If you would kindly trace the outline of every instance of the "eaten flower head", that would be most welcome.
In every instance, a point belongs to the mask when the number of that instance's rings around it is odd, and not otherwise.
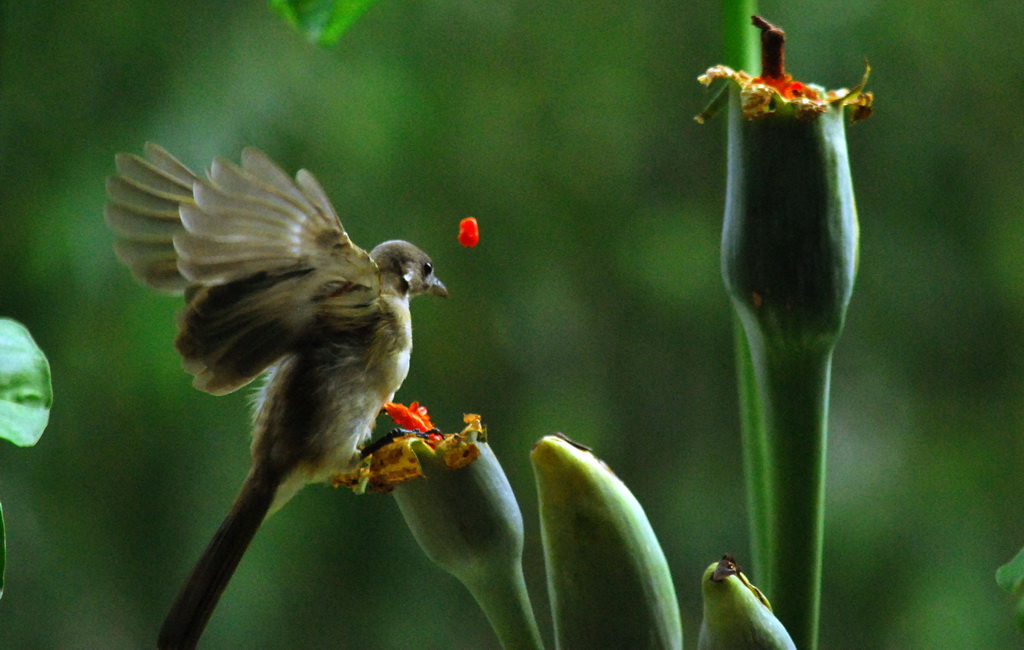
[[[743,115],[749,119],[756,119],[778,112],[792,112],[798,119],[813,119],[833,108],[850,107],[850,119],[855,122],[871,116],[873,95],[863,90],[868,78],[870,67],[866,69],[861,82],[852,89],[827,90],[818,85],[797,81],[785,71],[784,60],[785,33],[759,16],[754,16],[751,22],[762,31],[762,71],[760,76],[752,76],[743,70],[736,70],[724,65],[713,66],[697,79],[700,83],[707,86],[719,79],[731,81],[739,87]],[[719,111],[726,95],[722,92],[695,120],[699,123],[703,123]]]
[[[331,482],[335,487],[346,486],[358,494],[369,492],[385,493],[391,491],[400,483],[425,476],[420,461],[424,458],[439,458],[448,469],[459,469],[475,461],[481,455],[477,443],[486,441],[486,431],[481,421],[481,416],[476,414],[464,414],[465,426],[460,433],[452,434],[443,434],[431,424],[425,408],[414,402],[408,407],[400,404],[388,403],[385,408],[389,414],[405,431],[396,431],[364,449],[363,459],[354,471],[333,475]]]

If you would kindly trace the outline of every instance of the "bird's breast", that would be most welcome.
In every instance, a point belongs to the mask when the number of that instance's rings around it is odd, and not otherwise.
[[[393,299],[392,304],[385,304],[375,324],[360,331],[321,341],[282,361],[271,374],[259,404],[253,451],[286,474],[299,468],[304,481],[324,481],[337,472],[351,471],[358,458],[358,447],[368,439],[384,403],[391,401],[408,374],[412,344],[411,324],[407,301]]]

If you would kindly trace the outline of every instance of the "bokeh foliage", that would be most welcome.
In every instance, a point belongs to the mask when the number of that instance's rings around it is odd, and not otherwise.
[[[222,518],[247,468],[247,396],[211,397],[192,390],[171,345],[178,302],[139,287],[116,262],[102,217],[103,185],[117,151],[139,151],[145,139],[159,142],[196,168],[255,144],[292,171],[307,166],[321,179],[355,241],[367,247],[391,237],[404,237],[429,250],[453,298],[415,304],[416,342],[411,375],[398,397],[426,402],[436,423],[456,430],[464,411],[480,412],[525,512],[528,578],[542,625],[548,618],[528,450],[536,439],[558,429],[595,448],[642,502],[673,568],[689,644],[700,627],[700,573],[724,552],[748,556],[734,385],[730,309],[717,269],[724,175],[723,132],[691,123],[706,97],[694,78],[721,57],[717,4],[458,0],[377,3],[331,51],[310,46],[262,2],[114,2],[4,3],[0,20],[0,224],[0,312],[26,324],[50,359],[57,403],[46,435],[31,453],[0,452],[0,475],[11,562],[0,613],[0,648],[148,647],[181,581]],[[1020,641],[1010,601],[991,576],[1024,542],[1019,496],[1024,476],[1024,209],[1021,105],[1024,5],[1010,0],[985,3],[819,3],[802,0],[759,7],[789,33],[788,67],[803,78],[831,86],[856,83],[869,57],[878,113],[848,133],[862,232],[860,272],[833,378],[821,647],[1012,647]],[[267,522],[244,560],[204,638],[209,647],[493,648],[494,637],[466,591],[421,555],[390,499],[311,486]],[[460,217],[480,219],[482,244],[463,250],[454,238]]]

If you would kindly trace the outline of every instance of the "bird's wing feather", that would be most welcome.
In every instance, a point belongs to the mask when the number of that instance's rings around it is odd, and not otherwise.
[[[257,149],[244,150],[241,167],[222,159],[214,160],[206,180],[197,177],[158,146],[147,145],[147,160],[127,155],[118,156],[118,175],[108,181],[107,221],[120,236],[119,257],[142,279],[156,288],[179,289],[187,286],[185,310],[181,317],[177,347],[198,388],[216,394],[231,392],[250,381],[329,320],[332,328],[358,327],[371,321],[380,308],[379,271],[367,252],[352,243],[317,180],[303,169],[294,180]]]
[[[106,221],[119,237],[114,249],[120,259],[139,280],[156,289],[172,293],[181,293],[189,283],[178,270],[173,238],[185,231],[179,215],[179,205],[192,202],[192,187],[197,177],[158,145],[147,144],[145,150],[146,160],[130,154],[119,154],[115,157],[118,174],[107,179],[108,204],[104,207]]]

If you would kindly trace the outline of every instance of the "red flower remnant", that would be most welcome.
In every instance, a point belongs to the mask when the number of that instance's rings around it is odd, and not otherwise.
[[[424,433],[435,429],[429,417],[426,407],[421,405],[417,402],[413,402],[407,407],[400,403],[389,403],[384,404],[384,409],[397,425],[405,429],[412,431],[418,431]]]
[[[480,239],[478,221],[473,217],[468,217],[461,220],[459,230],[458,238],[461,245],[465,247],[473,247],[477,245]]]
[[[787,99],[807,98],[816,100],[819,99],[819,94],[814,90],[806,86],[802,82],[792,80],[792,76],[788,74],[781,78],[775,78],[755,77],[750,82],[754,84],[762,84],[773,88],[783,97]]]
[[[797,81],[793,81],[792,76],[785,72],[784,54],[785,48],[785,33],[781,28],[770,23],[760,16],[754,15],[752,19],[752,24],[761,30],[762,56],[762,71],[761,76],[753,78],[750,83],[762,84],[772,87],[785,99],[794,99],[798,98],[819,99],[818,93],[812,89]]]

